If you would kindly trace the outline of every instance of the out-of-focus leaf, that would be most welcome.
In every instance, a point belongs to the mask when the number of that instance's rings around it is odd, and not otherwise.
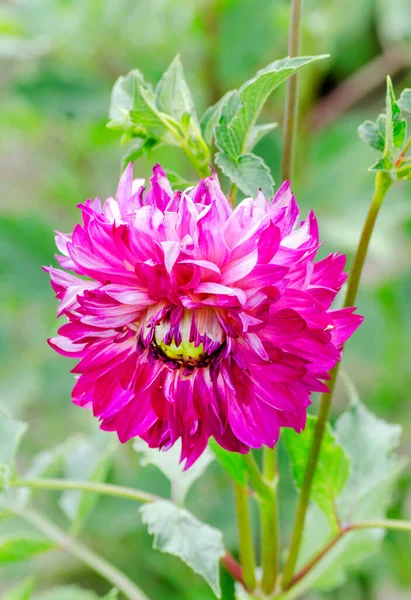
[[[361,403],[355,403],[337,420],[336,427],[337,436],[346,453],[351,457],[350,475],[346,485],[338,501],[338,513],[343,524],[356,522],[360,520],[377,518],[383,516],[387,505],[387,501],[380,506],[379,492],[384,486],[388,478],[397,470],[400,463],[395,451],[400,442],[401,430],[400,425],[392,425],[376,417]]]
[[[411,37],[411,5],[408,0],[377,0],[376,4],[378,21],[378,30],[382,39],[385,44],[397,44]]]
[[[394,450],[398,447],[401,430],[399,426],[389,424],[377,418],[361,402],[355,402],[338,420],[335,428],[338,439],[351,461],[349,478],[336,503],[338,516],[342,526],[384,517],[392,499],[392,494],[399,475],[403,467],[403,462],[397,456]],[[291,600],[299,597],[309,588],[331,589],[341,584],[345,579],[347,569],[351,570],[377,551],[384,534],[383,529],[366,529],[352,532],[344,536],[319,564],[302,580],[284,600]],[[304,541],[298,567],[301,568],[318,550],[324,546],[333,534],[328,519],[313,506],[306,523]]]
[[[82,441],[71,453],[66,456],[65,463],[65,478],[75,480],[100,482],[106,479],[111,463],[113,448],[112,440],[105,435],[100,433],[91,439]],[[87,492],[83,492],[76,490],[65,490],[60,498],[59,503],[66,516],[73,522],[73,531],[77,532],[84,523],[93,509],[99,498],[98,494]]]
[[[260,188],[267,199],[272,199],[274,192],[274,183],[269,169],[261,157],[250,153],[240,155],[237,159],[233,159],[220,151],[215,158],[216,164],[220,167],[224,174],[228,177],[248,196],[255,197]]]
[[[157,86],[155,94],[155,101],[156,105],[160,111],[170,115],[181,122],[184,115],[188,115],[197,122],[197,120],[194,103],[190,90],[184,77],[183,66],[179,55],[177,55],[166,71],[163,74]]]
[[[47,551],[53,548],[55,544],[47,540],[26,538],[22,537],[0,537],[0,564],[3,564],[22,560],[26,560],[36,555]]]
[[[183,504],[190,488],[193,484],[204,472],[213,459],[212,453],[207,450],[200,457],[188,470],[184,471],[183,465],[180,462],[181,448],[181,444],[178,442],[170,449],[165,452],[149,448],[145,442],[138,439],[134,441],[133,447],[142,456],[140,465],[145,466],[151,464],[158,468],[169,480],[171,485],[171,495],[173,500],[178,504]]]
[[[145,505],[140,508],[143,520],[147,525],[149,533],[154,535],[153,547],[159,550],[179,557],[198,574],[202,576],[209,584],[217,597],[221,596],[219,576],[219,561],[225,553],[221,531],[200,522],[190,513],[184,509],[179,508],[167,500]]]
[[[6,486],[13,472],[15,455],[22,437],[28,427],[26,423],[16,420],[0,411],[0,491]]]
[[[238,453],[230,452],[221,447],[213,438],[210,438],[209,445],[210,448],[215,455],[218,461],[231,477],[235,481],[241,486],[245,487],[247,483],[247,471],[244,459],[244,455]]]
[[[411,113],[411,88],[407,88],[402,91],[402,92],[398,101],[398,104],[401,110],[407,113]]]
[[[260,140],[264,137],[270,132],[277,127],[278,123],[268,123],[270,124],[258,125],[254,125],[251,130],[248,139],[246,146],[245,151],[248,152],[252,151],[254,147],[258,144]]]
[[[34,587],[35,582],[33,578],[29,578],[23,582],[13,587],[6,591],[4,595],[2,596],[2,600],[30,600]]]
[[[337,442],[335,434],[328,424],[324,437],[313,481],[311,496],[313,500],[324,512],[333,528],[338,528],[338,520],[336,510],[336,502],[348,479],[350,470],[350,460],[341,445]],[[290,458],[294,480],[298,489],[301,487],[316,426],[317,418],[309,415],[305,429],[300,435],[290,428],[283,431],[283,438]]]
[[[373,148],[381,152],[383,152],[385,144],[385,131],[381,131],[380,127],[375,123],[369,120],[362,123],[358,128],[358,132],[360,139]]]
[[[57,471],[62,471],[64,460],[65,457],[76,448],[80,441],[79,437],[74,436],[69,438],[64,442],[51,449],[44,450],[34,456],[30,465],[24,475],[24,479],[33,479],[43,477],[50,476]],[[35,493],[35,489],[31,488],[23,488],[19,490],[19,496],[23,501],[27,501],[30,496]]]

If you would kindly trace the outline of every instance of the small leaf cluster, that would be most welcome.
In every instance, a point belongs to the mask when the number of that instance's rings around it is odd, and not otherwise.
[[[276,123],[257,124],[257,120],[265,103],[272,92],[282,83],[301,69],[325,56],[289,57],[271,63],[238,89],[227,92],[217,103],[206,110],[202,118],[198,120],[193,98],[184,76],[181,59],[177,56],[162,76],[155,90],[145,80],[140,71],[134,70],[117,80],[112,91],[108,127],[122,133],[122,142],[130,144],[123,160],[123,166],[162,145],[179,146],[186,154],[198,175],[203,176],[208,175],[213,146],[217,148],[214,162],[229,179],[235,185],[246,195],[254,197],[260,188],[267,198],[272,198],[274,191],[274,182],[268,167],[253,151],[258,142],[276,127]],[[172,183],[176,188],[185,181],[174,173]]]
[[[411,155],[406,155],[411,145],[411,88],[404,89],[397,101],[391,80],[388,76],[387,81],[386,103],[385,112],[379,115],[375,122],[368,120],[361,124],[358,129],[359,136],[366,143],[374,149],[380,152],[380,158],[370,167],[370,171],[385,172],[392,181],[407,179],[411,179]]]
[[[112,89],[108,127],[122,133],[121,140],[123,144],[130,142],[127,152],[123,158],[123,168],[130,162],[162,145],[181,146],[197,171],[205,173],[210,162],[210,152],[201,132],[191,92],[184,77],[183,67],[179,56],[177,56],[162,76],[155,90],[144,78],[138,69],[133,70],[126,75],[119,77]]]

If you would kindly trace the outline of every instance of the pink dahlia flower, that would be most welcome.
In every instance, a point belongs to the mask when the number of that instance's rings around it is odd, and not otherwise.
[[[329,310],[345,279],[345,256],[335,253],[320,261],[313,260],[320,245],[316,220],[312,211],[306,220],[297,225],[299,210],[288,182],[283,184],[270,204],[260,192],[256,199],[246,198],[233,210],[220,188],[215,173],[187,191],[174,193],[161,167],[157,164],[146,194],[141,180],[133,180],[131,164],[122,176],[115,198],[89,200],[80,206],[84,223],[75,227],[71,235],[57,233],[58,261],[66,271],[49,267],[50,280],[60,302],[59,313],[67,319],[49,345],[63,355],[80,359],[73,370],[77,379],[72,396],[75,404],[92,409],[104,430],[116,431],[122,443],[138,435],[152,447],[168,449],[180,438],[186,469],[203,453],[210,436],[229,451],[246,453],[250,447],[275,446],[281,427],[291,427],[299,432],[304,428],[311,392],[328,391],[323,381],[329,379],[329,371],[340,360],[343,344],[363,320],[352,308]]]

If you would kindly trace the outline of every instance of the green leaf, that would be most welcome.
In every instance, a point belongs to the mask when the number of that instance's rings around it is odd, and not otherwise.
[[[207,109],[200,121],[201,129],[204,138],[210,146],[214,138],[214,131],[216,126],[219,122],[221,117],[223,108],[225,104],[229,99],[233,93],[232,91],[229,91],[215,104]]]
[[[332,527],[338,528],[338,520],[336,514],[336,502],[346,483],[349,476],[350,466],[350,461],[340,444],[336,441],[336,437],[329,423],[325,433],[312,485],[311,498],[321,509],[327,517]],[[304,474],[318,418],[309,415],[305,429],[300,435],[291,429],[285,429],[283,433],[283,439],[290,457],[293,475],[297,488],[301,489]]]
[[[236,90],[226,95],[226,99],[221,108],[221,114],[217,125],[215,129],[215,134],[216,144],[221,151],[229,157],[235,159],[238,157],[241,152],[241,144],[231,127],[230,124],[241,105],[241,101],[239,93]]]
[[[146,137],[163,137],[167,130],[167,125],[172,125],[172,119],[166,119],[155,106],[155,97],[153,89],[144,79],[143,75],[137,70],[133,70],[126,75],[118,78],[112,90],[109,114],[110,121],[108,125],[109,128],[127,131],[134,128],[138,128],[139,134],[144,133]]]
[[[0,411],[0,491],[6,486],[12,474],[14,466],[14,457],[22,437],[28,427],[26,423],[16,420]]]
[[[147,524],[149,533],[154,535],[153,547],[159,550],[179,557],[198,574],[202,576],[208,583],[217,597],[221,597],[219,577],[219,561],[225,553],[221,531],[200,522],[190,513],[184,509],[179,508],[167,500],[145,505],[140,508],[143,521]]]
[[[184,77],[183,66],[179,55],[177,55],[166,71],[163,74],[157,86],[155,94],[155,104],[160,111],[172,116],[178,121],[182,122],[184,116],[188,115],[197,122],[195,110],[194,102],[189,88]]]
[[[249,135],[257,119],[264,104],[273,91],[283,82],[298,71],[314,62],[328,57],[328,55],[320,55],[318,56],[294,57],[292,58],[288,57],[275,61],[262,70],[258,71],[254,78],[248,81],[240,88],[239,93],[241,101],[241,106],[232,120],[230,126],[236,137],[243,153],[245,151]]]
[[[276,123],[268,123],[270,124],[258,125],[254,125],[251,130],[245,148],[246,152],[250,152],[259,142],[262,138],[266,136],[269,132],[276,128],[278,124]]]
[[[204,472],[213,459],[213,455],[208,451],[204,452],[198,460],[185,472],[183,466],[180,462],[181,448],[181,444],[178,442],[170,449],[165,452],[150,448],[143,440],[135,439],[133,447],[142,457],[140,462],[143,467],[150,464],[158,468],[169,480],[171,485],[171,494],[173,501],[180,505],[184,503],[186,497],[189,490],[193,484]]]
[[[55,546],[53,543],[47,540],[18,537],[0,537],[0,564],[10,563],[22,560],[26,560],[39,554],[51,550]]]
[[[210,438],[209,443],[210,448],[215,455],[218,461],[231,477],[236,482],[243,487],[245,487],[247,483],[247,471],[244,459],[244,455],[237,453],[228,451],[223,448],[212,438]]]
[[[351,457],[350,474],[346,484],[336,503],[338,516],[342,526],[368,520],[384,518],[392,499],[392,494],[403,466],[403,461],[399,460],[395,451],[399,443],[401,428],[395,425],[391,425],[376,417],[360,402],[355,402],[336,422],[336,435],[347,455]],[[332,589],[344,582],[347,569],[351,571],[368,557],[376,552],[385,532],[380,529],[366,529],[351,532],[345,536],[327,555],[295,588],[293,594],[285,596],[284,600],[300,597],[306,590],[315,587],[322,589]],[[309,512],[304,533],[304,540],[298,568],[302,567],[330,538],[332,531],[330,524],[323,514],[314,505]]]
[[[34,587],[34,583],[35,583],[33,578],[30,578],[25,580],[25,581],[10,589],[2,596],[2,600],[30,600]]]
[[[383,157],[380,159],[370,167],[369,168],[370,171],[376,171],[391,172],[393,168],[393,164],[391,160],[387,157]]]
[[[391,79],[387,77],[386,109],[386,129],[384,155],[386,157],[391,156],[395,148],[401,148],[405,140],[406,130],[406,121],[401,116],[401,110],[396,101]]]
[[[338,439],[351,459],[350,475],[346,485],[338,501],[338,513],[343,524],[348,522],[353,523],[359,520],[379,518],[384,516],[388,501],[383,502],[379,494],[385,483],[401,464],[395,452],[400,442],[401,427],[397,425],[392,425],[374,416],[361,402],[352,405],[337,421],[336,428]]]
[[[150,137],[146,139],[142,138],[136,138],[127,150],[127,152],[123,155],[122,159],[121,168],[123,172],[129,163],[136,160],[145,154],[149,154],[151,150],[160,144],[160,140],[156,138]]]
[[[105,481],[112,461],[113,447],[112,440],[108,438],[106,434],[99,433],[91,440],[82,440],[73,451],[66,456],[65,465],[65,477],[69,479],[98,482]],[[74,532],[78,532],[92,511],[99,499],[99,495],[94,493],[87,492],[83,492],[76,490],[65,490],[60,498],[59,504],[66,515],[72,522]]]
[[[402,92],[399,99],[398,104],[401,110],[407,113],[411,113],[411,88],[407,88],[402,91]]]
[[[274,183],[269,169],[262,158],[250,153],[241,155],[236,159],[232,159],[224,153],[220,152],[215,155],[215,162],[221,169],[226,176],[232,181],[248,196],[255,197],[260,188],[267,199],[272,199],[274,192]]]
[[[362,123],[358,128],[358,134],[361,140],[373,148],[382,152],[384,150],[385,142],[385,131],[381,131],[380,127],[378,127],[377,123],[368,120]]]

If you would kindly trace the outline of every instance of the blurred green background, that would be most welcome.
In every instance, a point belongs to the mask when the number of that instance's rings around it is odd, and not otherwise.
[[[0,226],[0,286],[2,310],[0,325],[0,405],[31,424],[23,445],[23,468],[35,453],[63,442],[69,435],[94,431],[91,416],[70,403],[72,380],[69,361],[54,354],[45,341],[56,329],[56,304],[42,265],[54,262],[53,229],[70,231],[79,218],[75,205],[89,197],[112,195],[116,188],[122,152],[116,134],[105,128],[111,87],[118,76],[137,66],[153,84],[179,51],[200,113],[229,89],[237,87],[272,60],[287,55],[288,0],[17,0],[0,3],[0,87],[2,94],[0,117],[0,171],[2,184]],[[304,71],[301,83],[301,116],[294,189],[303,213],[315,209],[328,253],[338,249],[352,256],[373,190],[373,175],[366,170],[374,160],[374,153],[357,138],[356,127],[366,118],[374,118],[383,107],[385,76],[390,71],[398,92],[411,83],[411,0],[306,0],[304,9],[303,54],[330,53],[332,58]],[[347,348],[344,365],[367,405],[380,417],[404,425],[403,454],[411,453],[411,186],[405,182],[396,185],[387,198],[373,238],[358,300],[359,310],[367,319]],[[155,553],[134,503],[104,498],[98,502],[81,535],[83,540],[128,573],[154,600],[212,600],[208,586],[175,558]],[[398,600],[411,597],[411,536],[392,532],[386,536],[381,554],[360,564],[341,589],[307,595],[307,599]],[[103,593],[109,589],[103,580],[60,551],[53,551],[34,561],[0,568],[0,592],[34,572],[38,591],[59,583],[76,583]],[[197,516],[223,529],[226,546],[237,553],[231,487],[220,467],[213,464],[189,494],[188,505]],[[109,480],[167,494],[167,482],[153,467],[141,468],[131,446],[117,448]],[[159,161],[191,179],[191,168],[180,151],[161,150],[135,164],[135,176],[148,177],[153,163]],[[285,482],[281,498],[281,525],[284,539],[290,531],[295,496],[282,451],[281,474]],[[260,143],[257,150],[271,168],[278,182],[281,150],[281,126]],[[390,516],[411,518],[411,471],[404,470]],[[284,87],[272,95],[262,120],[282,122]],[[53,493],[36,495],[36,500],[58,523],[67,524]],[[349,400],[340,384],[334,409],[335,415]],[[223,573],[223,599],[233,599],[233,591],[228,577]],[[0,523],[0,534],[6,529],[23,527],[19,522]]]

